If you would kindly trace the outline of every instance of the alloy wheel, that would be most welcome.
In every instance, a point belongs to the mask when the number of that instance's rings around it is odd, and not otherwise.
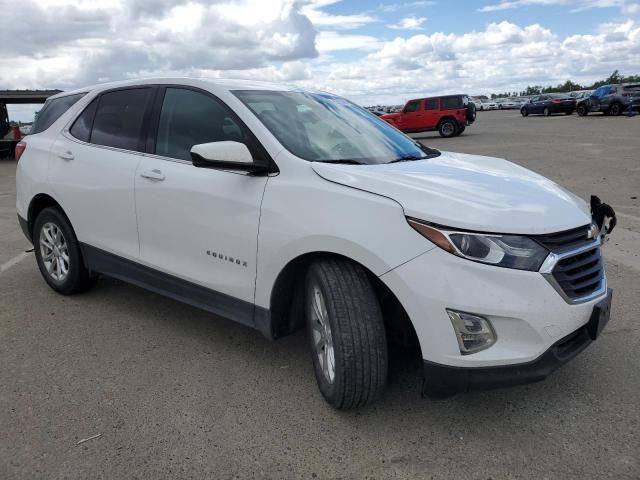
[[[335,377],[335,352],[333,344],[333,338],[324,296],[319,286],[317,284],[312,287],[312,295],[310,308],[311,320],[311,329],[314,353],[316,356],[321,370],[326,380],[329,384],[333,384]]]
[[[40,232],[39,243],[41,256],[43,264],[49,276],[56,282],[63,282],[66,278],[69,272],[70,264],[69,253],[67,243],[62,231],[57,225],[51,222],[47,222],[43,226]]]

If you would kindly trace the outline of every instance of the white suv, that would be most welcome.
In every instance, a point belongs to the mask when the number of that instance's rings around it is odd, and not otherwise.
[[[250,326],[274,340],[306,326],[320,391],[333,407],[344,409],[367,405],[382,393],[387,376],[388,340],[399,339],[416,348],[424,362],[424,392],[432,396],[539,380],[587,346],[608,322],[610,301],[600,250],[601,239],[586,203],[546,178],[501,159],[435,151],[420,145],[369,112],[338,96],[269,84],[187,79],[146,79],[99,86],[53,96],[41,111],[33,131],[18,147],[17,212],[24,232],[34,244],[38,266],[46,282],[59,293],[72,294],[90,287],[97,273],[119,278]]]

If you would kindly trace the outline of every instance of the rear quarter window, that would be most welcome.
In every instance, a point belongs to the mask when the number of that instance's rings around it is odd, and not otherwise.
[[[42,132],[46,130],[63,114],[87,93],[80,93],[47,100],[43,107],[37,115],[30,133],[34,134]]]
[[[463,108],[463,102],[462,97],[443,97],[440,101],[440,110],[446,110]]]

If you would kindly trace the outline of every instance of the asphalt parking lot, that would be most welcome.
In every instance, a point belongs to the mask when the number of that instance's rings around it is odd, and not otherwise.
[[[436,134],[419,135],[420,140],[434,148],[506,158],[549,177],[586,199],[593,193],[616,208],[620,222],[605,250],[609,285],[615,290],[611,322],[599,340],[544,382],[516,388],[468,394],[441,401],[420,399],[420,373],[401,358],[393,360],[387,392],[380,402],[365,410],[345,413],[332,410],[317,392],[307,345],[301,333],[271,344],[255,331],[121,282],[103,278],[91,292],[71,297],[56,295],[42,280],[17,223],[15,212],[15,162],[0,160],[0,479],[173,478],[277,478],[592,479],[640,479],[640,326],[640,173],[639,152],[640,117],[564,116],[521,118],[517,111],[480,112],[478,120],[460,138],[442,139]]]

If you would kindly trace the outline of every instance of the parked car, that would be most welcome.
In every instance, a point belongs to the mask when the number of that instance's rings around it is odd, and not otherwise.
[[[34,245],[37,265],[47,285],[63,295],[79,293],[93,286],[97,274],[115,277],[252,327],[273,340],[305,327],[320,392],[334,408],[345,409],[367,405],[381,395],[387,379],[388,340],[399,340],[423,359],[425,393],[438,395],[540,380],[574,357],[596,338],[608,320],[611,301],[601,255],[601,237],[585,202],[541,175],[501,159],[437,151],[427,148],[351,102],[334,95],[263,83],[218,80],[158,78],[114,83],[52,96],[50,124],[22,140],[17,169],[17,214],[24,233]],[[436,104],[464,112],[462,96],[438,98]]]
[[[511,109],[520,108],[521,105],[517,103],[513,100],[515,99],[507,98],[501,98],[496,100],[497,106],[498,104],[498,109],[502,110],[503,109]]]
[[[593,93],[593,90],[585,90],[583,91],[579,91],[571,92],[570,91],[569,96],[575,98],[578,102],[582,99],[587,98]]]
[[[468,125],[472,124],[476,118],[476,107],[467,95],[447,95],[449,96],[433,97],[410,100],[404,107],[401,112],[384,115],[381,118],[405,133],[414,132],[438,131],[441,136],[447,138],[462,134]]]
[[[498,109],[498,103],[492,100],[483,100],[478,104],[476,104],[477,109],[482,111],[487,110],[494,110]]]
[[[632,110],[640,110],[640,84],[625,84],[621,85],[606,85],[597,89],[588,97],[578,102],[577,109],[578,115],[584,116],[591,112],[601,112],[605,115],[611,115],[616,116],[628,110],[629,106],[629,101],[632,101]]]
[[[521,114],[526,117],[530,114],[541,114],[545,116],[549,116],[555,113],[564,113],[567,115],[572,115],[576,108],[576,99],[562,94],[545,94],[543,95],[535,96],[531,98],[529,103],[523,105],[520,110]]]

